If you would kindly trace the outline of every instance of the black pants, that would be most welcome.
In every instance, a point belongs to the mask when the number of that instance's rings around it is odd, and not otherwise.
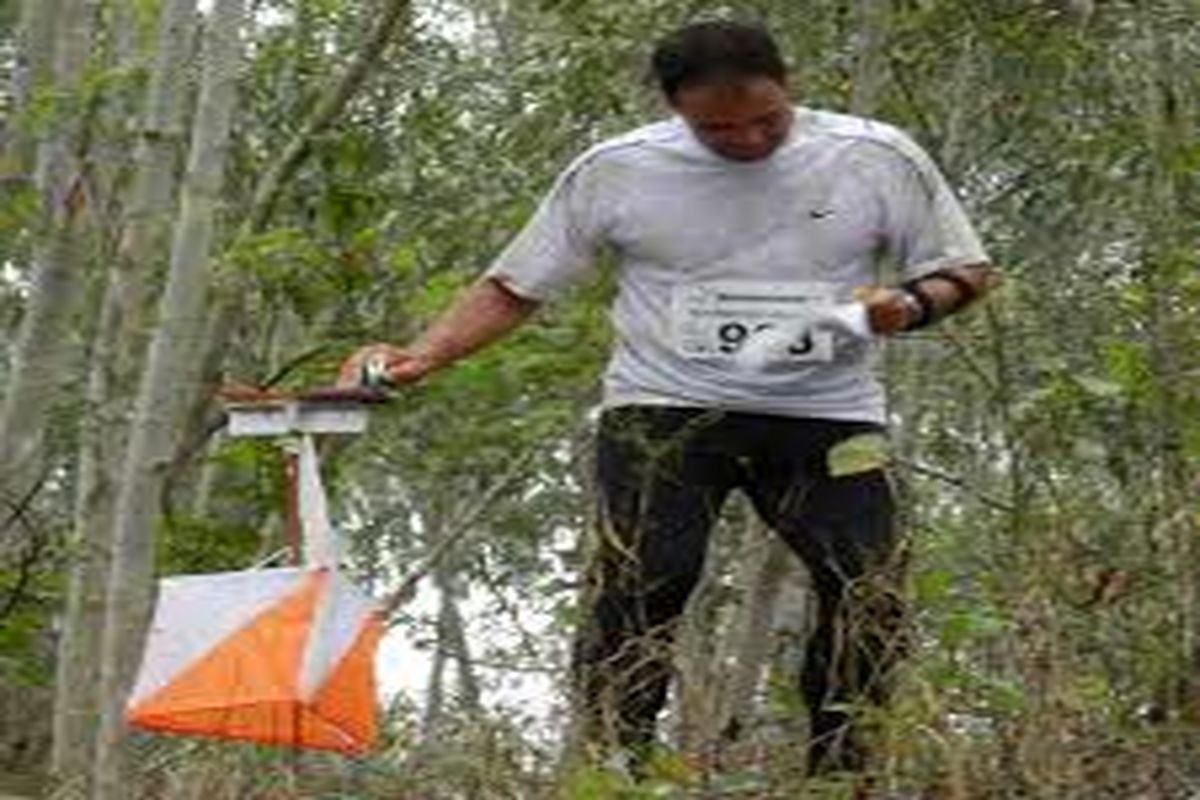
[[[886,699],[888,674],[900,655],[903,609],[895,588],[897,540],[889,481],[876,460],[851,457],[831,473],[831,447],[881,430],[870,423],[800,419],[689,408],[630,406],[604,412],[597,442],[597,473],[601,505],[600,539],[589,576],[591,607],[574,645],[574,671],[589,739],[635,749],[653,740],[656,718],[665,703],[671,672],[671,647],[675,625],[702,573],[710,531],[727,496],[734,488],[744,490],[763,519],[807,565],[817,598],[817,623],[798,670],[799,687],[811,715],[810,759],[814,766],[858,767],[861,754],[851,730],[846,704],[863,701],[879,704]]]

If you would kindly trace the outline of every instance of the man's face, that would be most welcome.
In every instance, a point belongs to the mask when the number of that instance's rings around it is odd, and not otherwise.
[[[735,161],[756,161],[770,156],[785,139],[792,123],[793,111],[785,86],[770,78],[760,77],[695,85],[679,90],[671,100],[672,106],[687,122],[699,140],[719,155]]]

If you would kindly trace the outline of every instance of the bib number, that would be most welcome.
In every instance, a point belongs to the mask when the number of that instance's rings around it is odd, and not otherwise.
[[[810,282],[721,281],[675,287],[672,297],[671,320],[674,347],[685,358],[712,360],[732,360],[749,339],[776,329],[795,332],[794,339],[781,352],[781,360],[790,363],[829,362],[833,355],[833,338],[831,332],[806,330],[806,323],[817,309],[832,304],[834,288],[829,284]]]

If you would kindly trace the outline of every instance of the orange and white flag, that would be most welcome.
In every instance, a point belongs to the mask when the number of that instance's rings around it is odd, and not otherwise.
[[[377,716],[374,656],[385,626],[377,606],[338,570],[312,443],[304,436],[300,453],[300,511],[305,534],[306,566],[171,577],[160,580],[158,600],[136,684],[125,711],[128,723],[142,729],[356,753],[371,749],[377,733]]]

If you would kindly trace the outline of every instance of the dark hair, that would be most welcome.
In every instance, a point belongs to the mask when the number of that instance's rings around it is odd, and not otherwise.
[[[673,100],[678,91],[689,86],[733,79],[766,77],[783,84],[787,70],[776,44],[765,27],[755,23],[715,20],[688,25],[664,37],[656,44],[651,60],[652,73],[666,97]]]

